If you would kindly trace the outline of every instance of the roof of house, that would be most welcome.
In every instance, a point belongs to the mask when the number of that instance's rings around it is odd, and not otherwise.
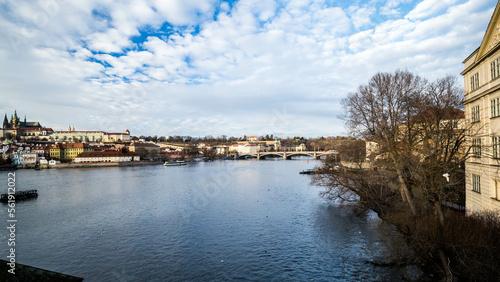
[[[154,144],[148,143],[133,143],[129,146],[144,147],[161,147],[159,146]]]
[[[125,132],[127,133],[105,133],[108,135],[129,135],[129,133]]]
[[[446,108],[439,111],[440,113],[438,114],[443,114],[442,119],[464,119],[465,117],[465,112],[462,110],[458,109],[454,107],[448,107],[450,108]],[[431,120],[435,117],[435,113],[432,109],[428,109],[428,110],[424,112],[425,119],[430,120]]]
[[[53,133],[60,133],[58,134],[65,133],[101,133],[106,134],[106,132],[102,131],[56,131]]]
[[[56,143],[50,148],[53,149],[65,149],[82,148],[87,148],[91,147],[87,144],[85,143]]]

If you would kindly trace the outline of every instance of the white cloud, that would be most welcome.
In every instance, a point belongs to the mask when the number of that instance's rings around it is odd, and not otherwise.
[[[404,17],[411,20],[417,20],[429,17],[455,4],[459,0],[424,0],[416,5],[417,6]]]
[[[97,52],[114,53],[122,53],[122,50],[125,48],[131,47],[133,44],[129,37],[121,33],[117,30],[113,28],[109,28],[106,32],[100,33],[94,33],[88,36],[86,40],[89,49]]]
[[[193,25],[205,20],[210,19],[214,10],[214,4],[219,2],[214,0],[171,0],[167,1],[161,0],[152,0],[153,6],[157,9],[159,14],[167,21],[174,25]]]
[[[385,5],[380,8],[380,14],[385,15],[391,16],[395,16],[400,15],[401,11],[400,13],[399,6],[402,4],[412,2],[412,0],[387,0],[385,4]]]
[[[373,7],[364,6],[364,7],[351,6],[350,8],[349,6],[349,13],[352,20],[352,22],[355,28],[360,28],[371,24],[371,16],[375,13],[376,9]]]
[[[13,109],[56,129],[64,129],[69,122],[80,129],[119,130],[131,129],[132,134],[185,135],[240,135],[267,130],[279,134],[314,136],[321,135],[337,135],[343,132],[342,123],[334,119],[340,110],[339,100],[378,71],[393,71],[397,68],[406,68],[431,79],[451,73],[458,74],[463,67],[460,62],[479,45],[495,5],[487,0],[478,0],[457,4],[453,1],[437,2],[438,8],[425,8],[431,2],[425,1],[415,5],[406,16],[402,16],[402,6],[409,1],[362,1],[345,9],[317,0],[266,1],[242,0],[232,3],[213,1],[168,1],[136,0],[131,2],[93,1],[65,2],[49,14],[36,3],[24,2],[1,13],[0,28],[7,36],[0,38],[0,85],[5,93],[12,93],[0,107],[9,114]],[[32,17],[41,10],[49,19],[43,24],[34,25]],[[14,49],[9,40],[14,34],[20,43]],[[169,31],[159,29],[167,20],[171,25]],[[217,4],[222,12],[213,19]],[[279,121],[285,111],[288,122]]]

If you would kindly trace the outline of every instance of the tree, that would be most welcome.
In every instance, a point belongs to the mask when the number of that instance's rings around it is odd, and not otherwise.
[[[316,182],[330,188],[324,193],[328,198],[353,199],[352,194],[357,194],[359,201],[376,210],[383,215],[392,212],[392,222],[410,238],[422,243],[412,245],[417,249],[430,251],[424,254],[430,260],[437,259],[448,281],[453,281],[453,274],[448,262],[451,250],[445,248],[444,235],[443,231],[446,225],[444,212],[442,206],[442,202],[457,202],[463,194],[464,162],[468,152],[465,145],[466,134],[471,131],[462,124],[464,116],[460,109],[462,104],[462,90],[456,87],[456,78],[449,76],[430,82],[410,72],[399,70],[393,73],[376,73],[366,85],[361,85],[356,92],[350,94],[341,102],[346,110],[345,121],[351,133],[357,137],[376,140],[380,148],[380,157],[376,166],[380,169],[376,171],[364,171],[344,169],[335,170],[336,164],[325,164],[324,175],[316,176]],[[418,236],[417,227],[419,222],[428,221],[430,217],[439,223],[435,232],[435,237],[423,239]],[[399,201],[395,195],[395,191],[399,192]],[[449,181],[443,175],[449,175]]]
[[[136,147],[135,153],[137,153],[140,157],[142,159],[148,159],[149,157],[149,153],[147,149],[142,147],[138,147],[137,149]]]
[[[393,74],[387,73],[378,73],[372,77],[367,85],[361,85],[356,92],[349,95],[342,103],[347,110],[346,122],[348,127],[353,134],[368,138],[374,137],[378,139],[392,161],[396,172],[398,176],[400,193],[404,202],[408,202],[413,214],[416,214],[416,210],[403,175],[403,169],[402,158],[405,148],[400,146],[400,137],[399,133],[401,124],[407,124],[410,130],[414,120],[410,114],[415,104],[419,100],[424,89],[425,81],[411,73],[407,71],[397,71]]]

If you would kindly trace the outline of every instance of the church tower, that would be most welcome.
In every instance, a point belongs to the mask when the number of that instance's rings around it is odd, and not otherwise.
[[[18,128],[19,124],[19,120],[17,115],[17,111],[15,109],[15,113],[11,120],[12,128]]]
[[[3,125],[3,129],[8,129],[9,127],[9,122],[7,118],[7,117],[6,113],[4,118]]]

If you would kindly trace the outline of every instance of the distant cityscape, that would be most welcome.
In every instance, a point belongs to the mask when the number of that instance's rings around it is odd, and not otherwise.
[[[209,136],[201,138],[195,138],[188,136],[174,136],[160,137],[132,136],[128,129],[123,132],[87,131],[76,130],[74,126],[69,125],[66,131],[55,131],[51,128],[43,126],[40,122],[27,121],[26,114],[21,121],[16,109],[9,119],[6,113],[0,133],[0,138],[2,142],[2,157],[0,167],[4,169],[23,168],[52,168],[78,166],[95,166],[131,163],[137,164],[142,163],[160,162],[171,159],[203,160],[203,159],[253,157],[261,158],[270,157],[277,157],[290,158],[294,155],[309,156],[313,158],[319,158],[327,154],[318,152],[327,151],[336,156],[338,147],[347,142],[360,141],[350,137],[322,137],[314,139],[307,139],[302,137],[286,138],[277,138],[272,135],[258,136],[228,137],[224,136],[216,138]],[[284,154],[269,154],[272,152],[289,152]]]

